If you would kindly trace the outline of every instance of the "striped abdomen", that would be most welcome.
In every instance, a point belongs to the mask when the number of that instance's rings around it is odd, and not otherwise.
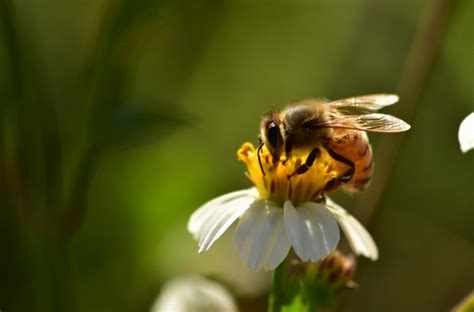
[[[333,129],[333,133],[329,139],[326,139],[326,143],[328,147],[338,154],[353,162],[355,166],[355,171],[350,180],[342,184],[341,187],[347,192],[352,193],[360,191],[366,188],[370,182],[373,168],[372,151],[367,135],[364,131],[341,129]]]

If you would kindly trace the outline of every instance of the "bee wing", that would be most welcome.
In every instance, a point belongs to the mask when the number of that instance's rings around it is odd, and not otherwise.
[[[312,120],[305,122],[304,126],[311,128],[317,127],[322,128],[328,127],[329,128],[338,128],[359,130],[373,132],[403,132],[410,129],[410,125],[402,120],[391,115],[375,113],[369,113],[371,114],[357,115],[336,115],[329,119],[324,121]]]
[[[367,95],[349,98],[332,101],[325,103],[331,108],[351,112],[349,111],[359,112],[357,111],[366,112],[372,112],[380,109],[394,104],[398,102],[399,98],[396,94],[373,94],[371,95]]]

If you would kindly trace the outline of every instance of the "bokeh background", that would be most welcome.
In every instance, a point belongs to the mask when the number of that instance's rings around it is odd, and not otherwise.
[[[370,135],[376,151],[376,182],[364,196],[352,198],[336,192],[335,199],[362,219],[373,234],[381,252],[377,262],[359,258],[356,278],[359,288],[346,294],[337,307],[337,311],[445,311],[457,304],[474,286],[474,152],[461,154],[457,140],[457,130],[462,119],[474,110],[474,1],[405,0],[243,1],[73,0],[0,0],[0,311],[148,311],[165,281],[174,276],[198,272],[221,281],[234,293],[243,311],[263,311],[271,279],[271,273],[254,273],[244,267],[232,247],[231,230],[208,252],[198,256],[196,244],[186,230],[187,217],[202,203],[222,193],[248,187],[243,164],[236,160],[236,149],[245,141],[256,142],[260,116],[265,112],[299,99],[324,97],[332,99],[378,92],[400,93],[401,103],[386,111],[408,120],[413,128],[405,135]]]

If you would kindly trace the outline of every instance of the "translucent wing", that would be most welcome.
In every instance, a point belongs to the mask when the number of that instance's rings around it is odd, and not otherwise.
[[[368,95],[349,98],[332,101],[325,103],[334,109],[337,109],[341,111],[357,113],[359,110],[361,114],[362,113],[372,112],[380,109],[394,104],[398,102],[399,98],[396,94],[375,94],[371,95]]]
[[[334,115],[329,119],[324,121],[316,120],[309,120],[303,124],[305,127],[314,128],[318,127],[319,128],[337,128],[350,129],[374,132],[403,132],[409,130],[411,126],[402,120],[390,115],[375,113],[369,113],[371,114],[357,115]]]

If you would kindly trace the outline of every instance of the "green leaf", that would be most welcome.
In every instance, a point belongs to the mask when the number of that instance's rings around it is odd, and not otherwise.
[[[190,118],[183,112],[177,109],[156,105],[157,109],[153,111],[137,111],[123,105],[119,105],[115,110],[101,116],[106,120],[98,121],[95,125],[96,131],[92,134],[96,138],[92,138],[96,146],[100,149],[134,145],[155,141],[169,135],[179,127],[189,124]]]

